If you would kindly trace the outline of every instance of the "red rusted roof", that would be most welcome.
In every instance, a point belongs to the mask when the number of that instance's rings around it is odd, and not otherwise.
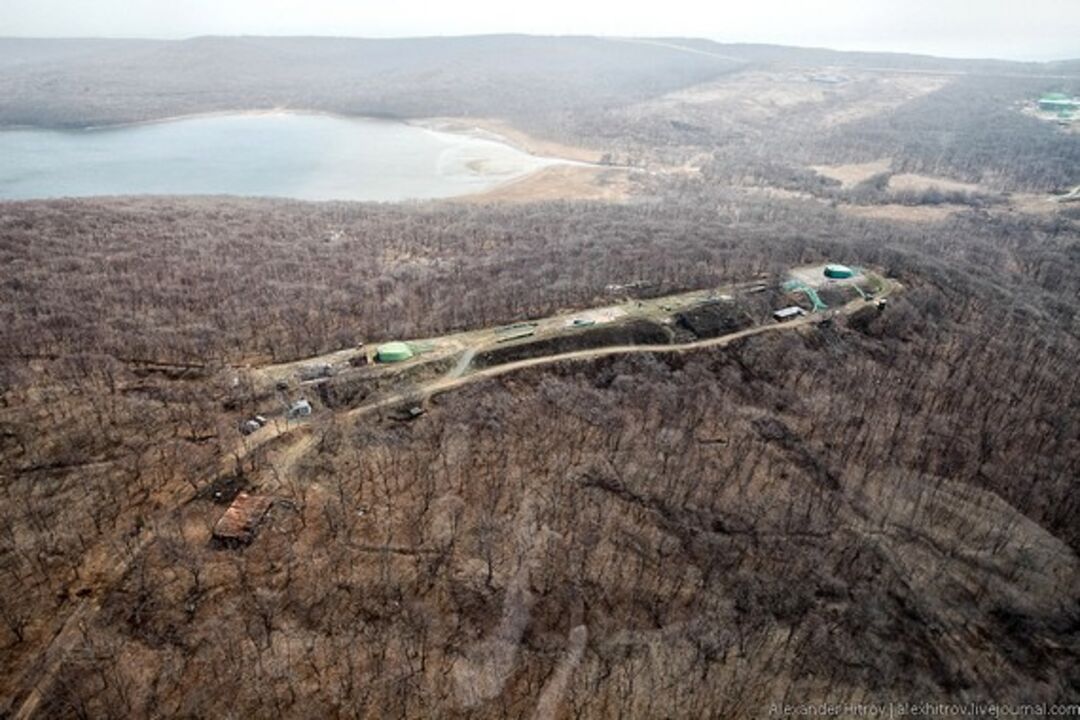
[[[273,496],[257,496],[239,493],[230,506],[216,523],[213,534],[216,539],[237,541],[248,544],[254,537],[256,529],[273,503]]]

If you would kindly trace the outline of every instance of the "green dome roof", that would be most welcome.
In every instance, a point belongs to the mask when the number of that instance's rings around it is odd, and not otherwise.
[[[404,342],[395,341],[380,345],[377,349],[377,359],[381,362],[398,362],[407,360],[413,357],[412,349]]]
[[[824,274],[826,277],[833,278],[849,278],[854,276],[855,274],[854,270],[846,266],[837,264],[830,264],[825,267]]]

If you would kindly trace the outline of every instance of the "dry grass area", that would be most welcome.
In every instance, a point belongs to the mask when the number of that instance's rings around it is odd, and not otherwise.
[[[845,187],[852,187],[876,175],[890,171],[891,165],[891,158],[883,158],[870,162],[832,165],[819,165],[810,167],[810,169],[822,176],[838,181]]]
[[[1058,212],[1067,206],[1058,201],[1055,196],[1038,193],[1015,193],[1000,195],[976,184],[912,173],[891,175],[884,193],[877,202],[849,202],[815,195],[811,193],[769,186],[753,186],[739,188],[743,193],[780,199],[799,199],[835,206],[842,212],[851,216],[883,220],[927,223],[938,222],[946,219],[955,213],[971,209],[967,205],[950,202],[911,204],[903,201],[902,193],[920,193],[925,192],[985,194],[999,202],[984,208],[989,212],[996,214],[1017,212],[1044,215]],[[872,162],[813,166],[808,168],[820,175],[838,181],[844,190],[848,190],[878,175],[889,172],[891,164],[890,158],[883,158]]]
[[[655,101],[658,105],[722,105],[745,117],[766,117],[802,105],[824,103],[829,97],[828,87],[810,82],[805,73],[790,70],[778,72],[752,71],[735,74],[713,81],[670,93]]]
[[[1052,214],[1065,209],[1070,205],[1059,202],[1055,196],[1031,193],[1014,193],[1009,198],[1008,208],[1020,212],[1034,214]]]
[[[741,72],[670,93],[647,104],[654,109],[704,106],[721,110],[732,120],[750,122],[783,118],[792,113],[798,113],[801,120],[822,127],[830,127],[884,113],[912,100],[940,89],[949,81],[946,77],[827,68],[816,68],[813,72],[797,68],[778,70]],[[841,81],[836,83],[823,83],[814,79],[831,73]]]
[[[841,203],[836,206],[844,213],[857,217],[885,220],[896,220],[908,222],[929,223],[940,222],[959,212],[970,210],[968,206],[952,204],[924,205],[909,205],[894,203],[871,205],[860,205]],[[988,208],[988,212],[997,216],[1015,213],[1046,215],[1057,213],[1066,207],[1049,196],[1034,194],[1016,194],[1008,197],[1008,202]]]
[[[966,183],[948,179],[910,173],[895,174],[889,179],[888,188],[894,191],[910,191],[919,192],[927,190],[937,190],[947,192],[960,192],[977,193],[984,190],[978,184]]]
[[[472,203],[505,202],[515,203],[560,200],[581,200],[622,201],[630,195],[632,184],[630,177],[632,171],[626,169],[595,166],[559,165],[545,168],[485,192],[463,197],[455,200]]]
[[[859,97],[857,102],[848,103],[841,107],[826,113],[823,118],[823,124],[827,126],[837,126],[888,112],[907,102],[940,89],[951,80],[943,76],[904,74],[885,75],[877,73],[872,73],[858,78],[857,82],[866,84],[864,96]]]
[[[896,204],[862,205],[842,204],[838,206],[842,212],[857,217],[884,220],[896,220],[908,222],[930,223],[939,222],[946,219],[951,215],[966,208],[954,205],[923,205],[915,206]]]

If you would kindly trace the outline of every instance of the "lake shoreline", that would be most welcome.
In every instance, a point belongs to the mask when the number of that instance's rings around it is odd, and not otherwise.
[[[602,165],[600,151],[537,138],[498,118],[436,116],[415,118],[385,115],[350,114],[331,111],[280,106],[269,108],[206,111],[135,120],[121,121],[97,124],[59,125],[24,124],[0,126],[0,132],[34,130],[64,132],[93,132],[155,125],[192,120],[225,117],[292,115],[326,117],[347,120],[358,120],[402,124],[422,129],[503,143],[530,155],[543,159],[558,160],[591,165]]]
[[[91,134],[209,119],[271,117],[285,116],[326,118],[408,127],[438,135],[449,135],[469,140],[498,143],[543,162],[541,166],[515,173],[483,190],[463,188],[461,193],[436,197],[403,198],[399,200],[361,200],[346,198],[327,198],[333,200],[360,202],[404,202],[481,201],[500,202],[506,200],[514,202],[552,199],[552,184],[559,175],[551,173],[553,168],[563,168],[562,172],[574,173],[575,180],[566,189],[565,198],[595,199],[598,188],[584,186],[579,178],[596,178],[597,173],[618,168],[598,162],[601,156],[600,151],[566,145],[533,137],[502,120],[489,118],[457,117],[404,118],[384,116],[352,115],[328,111],[276,107],[256,109],[209,111],[142,120],[75,127],[12,126],[0,127],[0,136],[6,131],[37,131],[70,134]],[[604,191],[601,195],[611,199],[610,192]],[[254,197],[237,193],[236,197]]]
[[[382,117],[345,116],[324,112],[271,108],[238,112],[214,112],[64,131],[36,128],[0,133],[0,152],[11,160],[0,174],[0,194],[7,200],[108,195],[225,195],[277,197],[294,199],[387,202],[448,199],[485,191],[519,179],[545,167],[574,161],[534,155],[485,132],[449,132],[436,126]]]
[[[137,120],[112,122],[101,124],[57,125],[24,124],[0,126],[0,133],[11,131],[93,132],[149,126],[192,120],[228,117],[250,117],[284,115],[292,115],[326,117],[344,120],[361,120],[379,122],[410,124],[407,119],[389,116],[359,115],[344,114],[330,111],[296,109],[282,107],[278,108],[208,111]]]

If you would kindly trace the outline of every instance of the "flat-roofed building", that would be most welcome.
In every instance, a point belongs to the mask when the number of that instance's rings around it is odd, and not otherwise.
[[[213,532],[213,539],[220,544],[228,546],[247,545],[253,540],[258,527],[273,504],[274,498],[269,496],[257,496],[240,492],[215,525]]]
[[[790,306],[774,311],[773,314],[774,319],[778,321],[786,321],[806,314],[806,311],[802,308],[798,306]]]

